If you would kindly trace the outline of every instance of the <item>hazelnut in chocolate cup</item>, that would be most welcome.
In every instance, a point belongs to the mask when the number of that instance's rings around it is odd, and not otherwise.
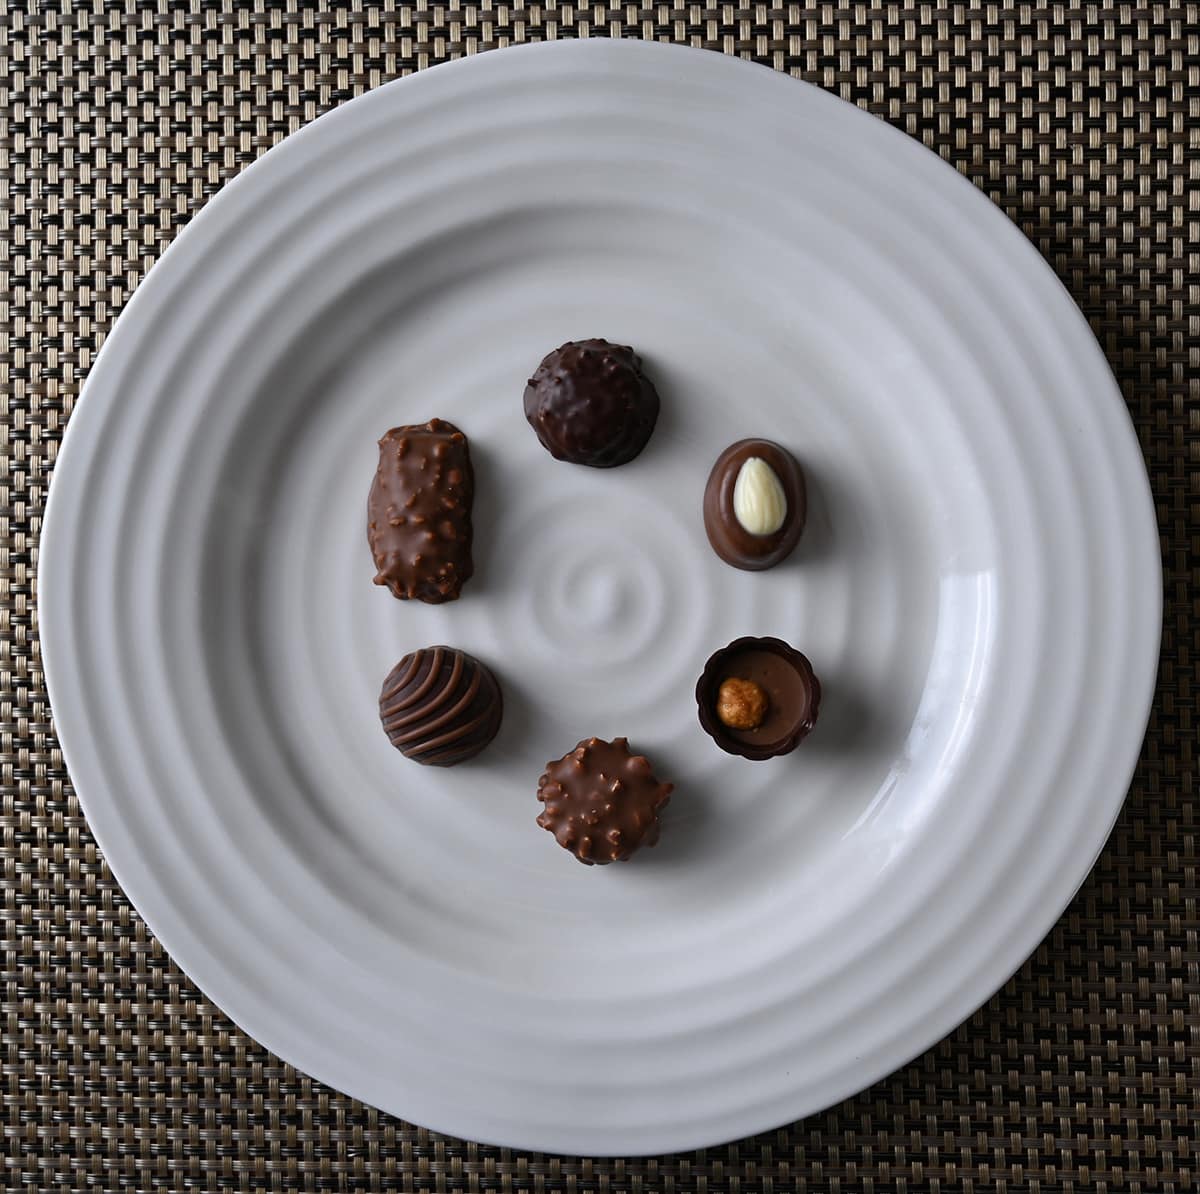
[[[807,657],[781,640],[773,637],[742,637],[711,655],[696,685],[696,696],[701,726],[723,751],[748,759],[761,760],[789,753],[806,737],[816,723],[821,688]]]
[[[777,443],[763,439],[743,439],[731,445],[719,456],[712,469],[704,491],[703,514],[706,533],[714,552],[730,566],[749,571],[765,570],[783,561],[794,549],[804,528],[807,510],[805,480],[799,465],[793,456]]]

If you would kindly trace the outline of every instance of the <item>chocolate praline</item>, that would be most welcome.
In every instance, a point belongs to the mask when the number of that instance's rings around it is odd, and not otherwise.
[[[451,766],[478,755],[493,740],[501,724],[503,704],[500,688],[491,670],[475,657],[451,647],[439,645],[408,653],[396,664],[383,683],[379,703],[381,722],[392,744],[409,759],[426,765]]]
[[[658,781],[646,756],[632,754],[624,736],[608,742],[594,737],[582,740],[561,759],[548,763],[544,774],[540,777],[537,798],[545,806],[536,823],[553,834],[560,845],[587,866],[627,860],[637,849],[656,845],[660,832],[659,813],[668,802],[674,785]]]
[[[472,576],[472,512],[474,476],[467,438],[454,424],[435,418],[425,424],[394,427],[380,439],[378,465],[368,498],[368,539],[377,569],[374,584],[387,586],[396,598],[436,604],[457,599],[465,582]]]
[[[545,356],[528,382],[524,395],[524,413],[542,445],[558,460],[605,469],[627,463],[641,452],[653,431],[661,405],[656,389],[642,371],[640,359],[631,347],[613,344],[602,338],[566,343]]]
[[[722,750],[747,759],[761,760],[789,753],[805,738],[815,725],[821,694],[820,685],[806,656],[776,637],[743,637],[733,641],[710,657],[696,685],[696,695],[700,724]],[[761,723],[752,729],[736,729],[724,724],[717,715],[718,694],[722,682],[731,678],[751,681],[764,689],[767,699],[767,712]]]
[[[704,525],[710,544],[717,555],[733,567],[749,571],[765,570],[779,563],[793,551],[804,529],[807,511],[806,488],[803,473],[795,458],[783,447],[770,440],[751,438],[737,441],[722,452],[714,464],[705,487],[703,502]],[[735,510],[735,494],[739,474],[747,462],[755,458],[763,460],[778,480],[785,502],[782,521],[778,528],[766,534],[755,534],[742,525]]]

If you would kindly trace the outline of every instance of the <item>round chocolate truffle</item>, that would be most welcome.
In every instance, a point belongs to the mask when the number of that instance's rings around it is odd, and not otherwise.
[[[383,727],[393,745],[411,760],[427,765],[452,766],[479,754],[497,734],[502,718],[502,693],[492,672],[480,661],[461,650],[439,645],[406,654],[385,678],[380,695],[380,713]]]
[[[703,511],[706,534],[715,553],[727,563],[742,570],[765,570],[782,561],[795,547],[804,528],[807,509],[804,476],[794,457],[777,443],[761,439],[745,439],[735,443],[721,453],[711,471],[704,493]]]
[[[758,761],[791,752],[815,726],[820,700],[820,685],[807,658],[782,640],[770,637],[742,637],[711,655],[696,686],[700,725],[725,752]]]
[[[542,445],[558,460],[602,468],[613,467],[629,462],[642,451],[654,428],[661,404],[655,388],[642,372],[640,359],[631,347],[612,344],[602,338],[566,343],[546,356],[529,380],[524,395],[524,413]]]
[[[536,823],[555,835],[557,842],[587,866],[627,860],[640,846],[654,846],[660,838],[659,812],[668,802],[674,785],[658,781],[647,758],[630,752],[626,738],[620,737],[608,742],[594,737],[583,740],[561,759],[547,764],[546,772],[540,777],[537,797],[545,806]]]

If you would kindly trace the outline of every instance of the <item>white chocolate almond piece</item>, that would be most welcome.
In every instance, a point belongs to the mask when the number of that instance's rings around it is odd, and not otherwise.
[[[742,464],[735,481],[732,500],[733,512],[738,523],[749,534],[759,536],[774,535],[783,525],[788,513],[786,494],[778,475],[764,459],[753,455]]]

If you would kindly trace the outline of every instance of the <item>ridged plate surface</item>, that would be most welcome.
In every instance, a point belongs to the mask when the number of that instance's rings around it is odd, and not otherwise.
[[[138,290],[94,366],[55,471],[40,559],[40,627],[57,728],[88,819],[119,881],[182,967],[245,1030],[313,1076],[420,1124],[481,1141],[576,1153],[644,1153],[706,1145],[782,1124],[851,1094],[925,1048],[984,1000],[1035,946],[1086,874],[1120,807],[1146,722],[1160,627],[1159,555],[1147,479],[1122,399],[1080,313],[1034,250],[984,197],[921,146],[829,95],[732,58],[656,45],[594,41],[519,48],[438,67],[361,97],[290,138],[223,191],[190,225]],[[456,604],[402,604],[372,585],[364,506],[383,430],[438,415],[468,432],[477,466],[476,574]],[[540,448],[522,416],[522,383],[551,346],[596,335],[636,346],[664,399],[659,429],[636,462],[609,472],[560,465]],[[627,736],[676,787],[657,850],[609,868],[582,868],[534,824],[542,766],[589,734]],[[709,652],[743,633],[780,635],[810,655],[825,693],[818,728],[793,757],[754,764],[722,754],[698,727],[691,691]],[[377,721],[380,680],[405,651],[444,641],[486,660],[505,687],[505,724],[487,753],[453,770],[421,769],[392,750]],[[758,576],[727,568],[707,548],[699,510],[709,465],[730,441],[758,434],[790,446],[809,476],[810,528],[790,562]]]

